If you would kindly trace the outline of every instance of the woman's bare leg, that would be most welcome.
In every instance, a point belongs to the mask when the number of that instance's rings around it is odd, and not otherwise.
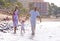
[[[16,27],[14,27],[14,34],[16,34]]]

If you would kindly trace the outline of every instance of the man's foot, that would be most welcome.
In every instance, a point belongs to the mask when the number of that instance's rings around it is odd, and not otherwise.
[[[32,35],[31,34],[30,39],[33,39],[34,37],[34,35]]]
[[[33,32],[30,37],[30,39],[33,39],[35,35]]]
[[[25,31],[24,32],[25,34]]]
[[[24,35],[21,31],[21,36],[23,36]]]
[[[16,34],[16,32],[12,33],[15,34]]]
[[[34,34],[36,33],[32,33],[32,36],[36,35]]]

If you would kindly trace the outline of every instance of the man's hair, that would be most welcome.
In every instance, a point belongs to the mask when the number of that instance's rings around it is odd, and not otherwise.
[[[37,9],[37,7],[34,7],[35,12]]]

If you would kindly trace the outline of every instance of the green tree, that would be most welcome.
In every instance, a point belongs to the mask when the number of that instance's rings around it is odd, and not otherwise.
[[[50,7],[51,5],[51,13],[52,15],[56,15],[57,6],[53,3],[51,3]]]
[[[26,8],[22,8],[21,10],[22,14],[26,14],[27,13],[27,9]]]
[[[1,6],[4,5],[4,1],[6,0],[0,0],[0,4]]]
[[[29,5],[30,10],[34,8],[34,3],[32,2],[30,2]]]
[[[8,8],[11,6],[11,3],[7,2],[6,4],[5,2],[5,7]]]
[[[21,2],[16,2],[16,5],[20,6],[19,7],[19,8],[23,8],[23,6]]]

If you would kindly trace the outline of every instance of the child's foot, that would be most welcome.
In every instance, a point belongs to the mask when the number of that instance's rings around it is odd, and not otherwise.
[[[25,31],[24,32],[25,34]]]
[[[23,33],[21,33],[21,36],[23,36]]]

